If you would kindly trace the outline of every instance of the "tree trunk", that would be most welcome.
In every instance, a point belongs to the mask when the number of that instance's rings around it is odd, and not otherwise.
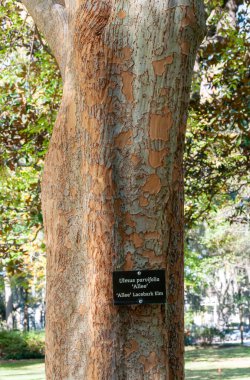
[[[43,211],[47,242],[46,367],[47,379],[74,380],[142,380],[183,379],[183,185],[182,162],[185,127],[192,71],[197,48],[204,33],[204,18],[202,2],[198,0],[106,0],[66,1],[66,6],[51,3],[51,19],[56,12],[55,21],[49,20],[49,33],[43,18],[47,11],[40,12],[45,2],[33,0],[24,2],[50,42],[54,29],[61,36],[60,44],[52,45],[64,78],[63,97],[46,160],[42,192]],[[153,269],[166,268],[167,280],[167,305],[113,306],[112,295],[112,270]]]
[[[3,267],[3,271],[4,275],[3,274],[4,284],[5,306],[5,316],[7,329],[12,330],[13,328],[13,295],[11,285],[10,278],[5,267]]]
[[[30,327],[29,321],[29,317],[28,302],[28,298],[29,296],[27,288],[24,292],[24,300],[23,317],[23,331],[29,331]]]

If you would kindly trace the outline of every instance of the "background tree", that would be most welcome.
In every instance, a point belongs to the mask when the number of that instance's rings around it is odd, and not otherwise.
[[[234,327],[239,328],[243,323],[248,326],[249,320],[248,318],[250,309],[247,300],[250,289],[249,285],[250,275],[250,257],[249,234],[249,224],[230,223],[230,213],[234,212],[233,207],[227,206],[217,214],[214,212],[213,219],[210,212],[210,223],[203,223],[203,228],[194,228],[189,232],[187,241],[186,276],[189,281],[186,282],[186,298],[190,314],[201,314],[205,311],[204,302],[209,300],[209,296],[214,305],[216,318],[214,322],[219,327],[225,329],[234,321],[238,319],[238,324]],[[193,300],[198,298],[198,308]]]

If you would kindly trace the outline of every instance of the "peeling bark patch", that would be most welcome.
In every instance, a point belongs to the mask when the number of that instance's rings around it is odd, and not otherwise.
[[[190,46],[189,42],[185,41],[181,43],[181,50],[182,54],[187,55],[189,55]]]
[[[143,256],[147,258],[149,263],[153,265],[162,265],[164,261],[164,257],[162,255],[158,256],[156,254],[154,251],[144,251],[143,254]]]
[[[149,240],[154,239],[159,239],[160,237],[160,233],[155,231],[153,232],[147,232],[145,235],[145,239]]]
[[[163,96],[167,96],[169,92],[167,88],[162,88],[160,91],[160,95]]]
[[[137,248],[142,247],[142,246],[144,242],[144,241],[140,236],[139,234],[135,233],[129,235],[129,240],[132,241],[136,249]]]
[[[132,254],[129,252],[126,254],[125,263],[123,266],[123,270],[132,270],[134,266],[134,263]]]
[[[123,93],[126,98],[128,102],[132,103],[134,101],[133,90],[133,86],[134,74],[130,72],[126,71],[121,73],[122,80],[123,84],[123,90],[122,88]]]
[[[128,341],[126,346],[125,349],[125,357],[127,358],[133,353],[138,351],[139,345],[137,341],[133,339],[132,339]]]
[[[70,195],[72,198],[73,200],[77,195],[77,188],[75,187],[71,187],[70,190]]]
[[[150,128],[149,132],[151,140],[160,139],[158,140],[168,141],[169,137],[169,130],[171,127],[173,123],[172,116],[170,112],[165,115],[153,114],[150,115]]]
[[[132,50],[129,46],[125,46],[125,47],[118,51],[116,56],[115,54],[114,56],[114,52],[111,50],[110,49],[108,53],[110,60],[110,62],[117,65],[121,65],[125,62],[123,61],[128,61],[131,59],[132,55]]]
[[[92,165],[89,169],[89,174],[91,175],[92,179],[94,182],[93,188],[93,192],[96,194],[102,194],[108,187],[113,190],[112,177],[112,170],[105,167],[106,166],[100,165]]]
[[[193,9],[190,7],[186,7],[186,14],[184,18],[182,19],[181,26],[184,27],[191,25],[189,26],[194,26],[197,22]]]
[[[151,352],[149,356],[148,357],[142,356],[139,358],[139,362],[144,365],[144,370],[146,373],[150,371],[158,365],[159,360],[155,352]]]
[[[82,316],[84,316],[87,310],[86,306],[84,305],[80,305],[79,309],[78,310],[79,314]]]
[[[90,118],[87,111],[84,111],[82,115],[84,129],[88,132],[93,141],[98,142],[100,138],[100,132],[99,123],[97,119],[95,118]]]
[[[129,225],[131,227],[135,227],[136,223],[132,220],[132,218],[131,214],[127,213],[125,215],[125,221],[126,225]]]
[[[131,154],[131,160],[135,166],[139,164],[140,160],[140,158],[135,154]]]
[[[139,203],[141,207],[144,207],[148,205],[149,203],[148,199],[143,196],[142,195],[139,199]]]
[[[121,149],[122,149],[127,145],[131,145],[132,141],[131,143],[130,139],[132,136],[132,131],[127,131],[125,132],[121,132],[115,139],[115,146]]]
[[[160,192],[162,185],[161,187],[161,182],[159,176],[156,174],[151,174],[147,179],[147,180],[143,187],[142,186],[143,191],[147,192],[151,194],[156,194]]]
[[[124,19],[127,15],[125,11],[124,10],[120,10],[117,15],[120,19]]]
[[[76,107],[75,103],[73,103],[69,105],[67,115],[67,124],[69,127],[69,134],[73,136],[75,136],[76,130]]]
[[[123,58],[126,62],[126,60],[130,60],[132,55],[132,49],[128,46],[127,46],[123,48],[122,50],[123,56]]]
[[[163,160],[165,156],[166,158],[167,152],[167,151],[168,150],[164,149],[160,151],[156,151],[150,150],[149,153],[149,164],[154,168],[155,168],[159,167],[163,165]]]
[[[171,55],[164,58],[160,60],[154,61],[153,62],[153,66],[155,74],[160,76],[164,73],[166,69],[166,65],[168,64],[172,64],[173,60],[173,55]]]
[[[99,212],[102,211],[103,207],[102,203],[99,203],[94,200],[90,200],[89,202],[89,206],[90,210],[99,211]]]

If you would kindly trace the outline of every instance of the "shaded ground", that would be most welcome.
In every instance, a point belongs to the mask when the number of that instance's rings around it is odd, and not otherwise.
[[[186,352],[186,380],[210,380],[214,379],[233,380],[250,380],[250,347],[231,347],[229,348],[196,349],[193,349]]]
[[[210,380],[214,379],[221,380],[250,380],[250,347],[233,347],[231,348],[191,349],[186,352],[186,380]],[[44,368],[44,364],[42,360],[30,360],[26,361],[18,361],[0,362],[0,380],[45,380]]]

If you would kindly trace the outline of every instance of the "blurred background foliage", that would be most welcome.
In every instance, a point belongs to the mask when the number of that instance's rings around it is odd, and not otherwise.
[[[43,38],[39,33],[31,18],[20,3],[12,0],[8,0],[0,2],[0,84],[1,88],[0,99],[0,235],[0,297],[2,320],[6,320],[9,327],[23,327],[27,329],[35,324],[35,317],[31,322],[32,309],[44,303],[45,273],[45,248],[43,240],[42,219],[40,199],[40,184],[44,158],[46,152],[62,94],[61,78],[55,62]],[[44,313],[44,305],[40,312]],[[8,305],[8,298],[12,299]]]
[[[250,30],[249,17],[249,6],[243,6],[244,1],[207,1],[207,36],[199,51],[196,63],[190,107],[190,113],[186,141],[185,165],[186,193],[185,216],[189,228],[207,218],[209,212],[229,203],[234,204],[241,202],[244,195],[245,186],[249,180],[250,156],[249,111],[249,80],[250,76],[249,67],[250,62],[249,47],[249,34]]]

